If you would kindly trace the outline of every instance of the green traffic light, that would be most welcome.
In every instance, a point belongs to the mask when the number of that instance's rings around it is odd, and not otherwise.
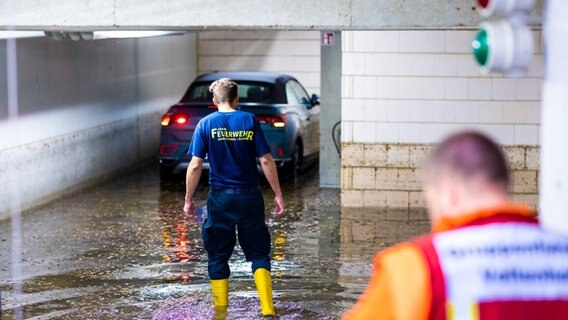
[[[489,55],[489,47],[487,37],[487,31],[484,29],[480,29],[475,38],[472,42],[473,55],[478,63],[483,66],[487,63]]]

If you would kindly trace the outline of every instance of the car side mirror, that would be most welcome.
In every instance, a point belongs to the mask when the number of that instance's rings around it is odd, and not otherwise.
[[[314,94],[312,94],[310,101],[311,105],[313,106],[320,105],[320,97],[318,95]]]

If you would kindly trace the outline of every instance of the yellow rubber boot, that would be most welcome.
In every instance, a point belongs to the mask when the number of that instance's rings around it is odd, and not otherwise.
[[[211,286],[212,294],[214,302],[214,306],[217,308],[224,308],[228,307],[228,279],[223,279],[219,280],[211,280]]]
[[[259,296],[261,307],[261,314],[264,316],[274,316],[275,312],[273,304],[272,288],[272,284],[270,271],[263,268],[258,268],[254,274],[254,278],[257,289]]]

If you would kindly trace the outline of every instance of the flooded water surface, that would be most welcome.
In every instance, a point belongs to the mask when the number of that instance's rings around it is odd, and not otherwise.
[[[230,306],[226,313],[213,311],[209,291],[206,258],[196,217],[184,217],[182,209],[185,190],[183,180],[160,183],[157,166],[150,166],[24,214],[22,218],[22,260],[19,267],[11,261],[13,240],[9,221],[0,221],[0,259],[2,306],[2,319],[254,319],[259,318],[259,308],[250,268],[239,247],[231,259]],[[338,319],[354,302],[364,288],[371,273],[371,258],[380,249],[427,231],[429,227],[426,215],[422,209],[414,212],[396,210],[340,208],[339,190],[318,188],[317,167],[307,172],[296,182],[283,185],[287,206],[286,215],[278,218],[269,214],[272,209],[272,194],[266,185],[262,185],[267,209],[267,223],[271,232],[275,305],[280,319]],[[196,196],[197,206],[205,206],[207,188],[203,185]],[[15,293],[21,284],[21,294]],[[21,274],[18,280],[13,274]]]

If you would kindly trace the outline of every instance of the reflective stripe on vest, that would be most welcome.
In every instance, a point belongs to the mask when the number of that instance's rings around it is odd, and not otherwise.
[[[442,297],[434,291],[434,295],[431,318],[441,319],[440,314],[445,312],[445,318],[450,320],[505,319],[532,319],[536,317],[544,319],[560,319],[567,318],[568,306],[568,237],[543,231],[538,225],[521,222],[506,222],[466,227],[434,235],[416,242],[423,250],[430,265],[440,265],[432,270],[432,282],[435,290],[436,284],[443,286]]]

